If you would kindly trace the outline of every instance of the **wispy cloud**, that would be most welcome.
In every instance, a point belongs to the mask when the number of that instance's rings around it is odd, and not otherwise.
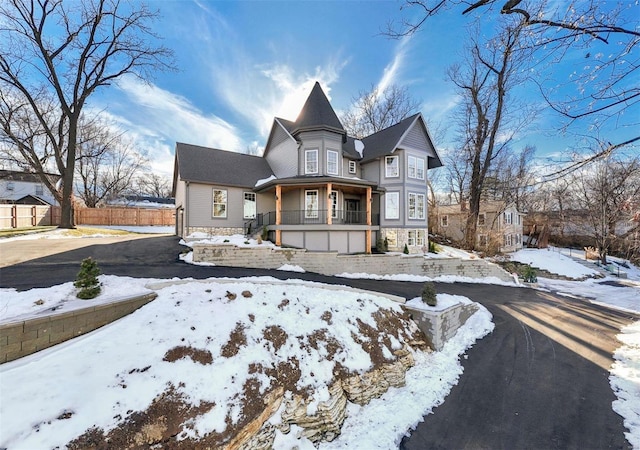
[[[377,85],[378,96],[382,96],[388,87],[398,83],[398,80],[401,75],[405,59],[411,40],[411,36],[405,36],[400,40],[398,45],[395,50],[394,56],[390,63],[384,68],[382,76]]]
[[[118,87],[124,92],[132,103],[137,106],[136,121],[140,126],[155,130],[157,134],[170,140],[196,143],[203,145],[237,151],[242,151],[242,143],[238,136],[238,132],[236,128],[226,121],[214,115],[205,115],[190,103],[187,99],[148,83],[144,83],[133,77],[128,76],[122,78],[118,83]]]

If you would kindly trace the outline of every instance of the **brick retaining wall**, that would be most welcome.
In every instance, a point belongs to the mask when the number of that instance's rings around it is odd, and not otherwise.
[[[149,293],[124,300],[51,315],[44,317],[0,324],[0,363],[11,361],[28,355],[97,329],[129,314],[156,298],[157,294]]]
[[[425,258],[421,255],[382,254],[378,255],[340,255],[335,252],[313,252],[302,249],[284,249],[269,247],[238,247],[232,244],[209,244],[193,243],[193,262],[208,262],[223,266],[255,268],[276,269],[285,264],[300,266],[306,271],[332,276],[343,273],[364,273],[380,275],[399,274],[407,274],[434,277],[445,275],[453,275],[477,278],[493,276],[505,281],[513,281],[513,277],[497,265],[481,260],[463,260],[459,258]]]

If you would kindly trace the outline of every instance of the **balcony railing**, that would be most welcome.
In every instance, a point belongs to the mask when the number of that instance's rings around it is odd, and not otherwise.
[[[327,216],[331,213],[331,220],[334,225],[367,225],[367,216],[366,211],[334,210],[287,210],[281,212],[281,225],[322,225],[327,224]],[[249,221],[245,222],[245,233],[252,233],[264,226],[272,225],[276,225],[276,212],[272,211],[264,214],[257,214],[256,218]],[[379,225],[379,215],[372,213],[372,225]]]

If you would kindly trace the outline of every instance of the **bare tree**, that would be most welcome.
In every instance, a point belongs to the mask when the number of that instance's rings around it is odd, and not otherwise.
[[[135,177],[148,161],[144,156],[134,150],[133,145],[123,135],[112,130],[100,123],[93,122],[83,125],[79,131],[79,139],[77,149],[77,162],[76,169],[78,181],[76,191],[87,207],[94,208],[106,200],[116,199],[129,189]]]
[[[368,92],[361,91],[358,96],[352,99],[353,107],[340,118],[343,126],[349,135],[358,138],[363,138],[397,123],[418,110],[420,103],[412,99],[406,88],[392,85],[383,90],[373,85]]]
[[[5,109],[0,116],[3,139],[12,143],[47,184],[44,164],[49,161],[61,177],[61,187],[53,190],[62,208],[61,227],[69,228],[74,226],[72,199],[80,117],[89,98],[98,88],[109,85],[129,73],[145,78],[149,77],[151,71],[169,67],[166,61],[172,56],[169,49],[149,44],[157,38],[148,26],[158,16],[144,5],[135,4],[135,8],[118,0],[82,0],[78,2],[64,2],[60,0],[6,0],[0,4],[0,90],[3,94],[2,103]],[[33,126],[31,138],[20,130],[26,117]]]
[[[590,120],[589,127],[596,129],[615,119],[617,128],[640,129],[637,110],[640,99],[640,85],[634,81],[640,62],[638,48],[640,44],[640,31],[638,27],[638,3],[622,1],[572,0],[567,2],[520,0],[405,0],[403,7],[412,12],[412,19],[388,23],[387,35],[394,37],[409,35],[422,29],[430,18],[451,9],[458,9],[463,15],[475,13],[484,15],[501,14],[517,18],[526,30],[523,36],[529,46],[539,52],[538,61],[546,61],[554,71],[554,64],[564,59],[570,50],[582,50],[583,61],[567,82],[575,86],[575,95],[567,95],[566,90],[557,88],[556,76],[551,87],[545,87],[542,81],[539,85],[542,94],[552,108],[566,118],[565,126],[576,121]],[[635,133],[623,139],[613,135],[606,140],[607,144],[589,156],[580,158],[554,175],[561,175],[621,148],[632,146],[640,140],[640,133]],[[573,52],[566,60],[577,56]]]
[[[586,213],[584,217],[586,228],[593,238],[595,244],[599,251],[600,261],[606,265],[607,255],[615,242],[628,231],[624,227],[631,223],[635,211],[629,208],[629,204],[637,204],[640,193],[640,157],[635,156],[631,158],[620,158],[610,157],[573,174],[572,183],[575,188],[576,199],[582,209]]]
[[[465,174],[468,190],[464,197],[468,197],[469,214],[465,231],[465,246],[470,249],[476,248],[476,229],[484,183],[491,166],[509,146],[514,134],[524,126],[526,114],[523,105],[516,105],[515,100],[510,98],[509,94],[513,87],[523,81],[521,67],[526,61],[527,54],[520,46],[520,36],[523,28],[517,23],[505,23],[495,38],[486,44],[482,44],[474,37],[471,42],[468,57],[464,65],[455,65],[449,69],[449,76],[458,89],[462,99],[458,116],[462,140],[461,150],[458,158],[469,166]]]
[[[148,172],[137,178],[138,194],[161,198],[171,198],[171,182],[165,177],[156,173]]]

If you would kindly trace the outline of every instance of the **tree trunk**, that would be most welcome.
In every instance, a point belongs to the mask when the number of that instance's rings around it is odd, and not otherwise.
[[[61,219],[59,227],[68,229],[75,228],[75,223],[73,203],[73,186],[74,180],[77,132],[78,118],[73,113],[69,118],[69,125],[66,160],[66,167],[62,174],[62,188]]]

